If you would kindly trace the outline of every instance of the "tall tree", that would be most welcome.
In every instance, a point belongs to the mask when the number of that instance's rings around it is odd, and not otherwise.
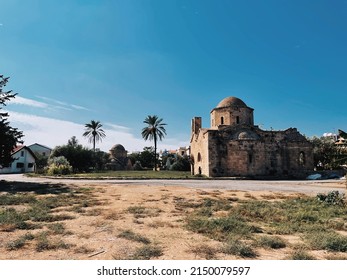
[[[86,124],[85,125],[85,131],[83,135],[84,137],[88,137],[89,138],[89,142],[92,142],[93,144],[93,149],[95,153],[95,148],[96,142],[102,141],[102,138],[106,137],[106,135],[104,131],[101,127],[102,127],[102,124],[98,121],[91,120],[91,122]]]
[[[0,166],[8,166],[13,160],[11,156],[13,150],[18,143],[24,143],[20,140],[23,136],[23,133],[16,128],[11,127],[7,119],[9,115],[8,113],[3,111],[1,106],[6,106],[6,102],[13,98],[18,94],[12,92],[12,90],[8,91],[3,91],[3,87],[5,87],[9,79],[8,77],[6,78],[2,75],[0,75]]]
[[[142,136],[146,141],[149,140],[153,140],[154,142],[154,169],[157,170],[157,158],[156,154],[157,148],[157,143],[158,139],[162,140],[166,134],[166,131],[164,126],[168,124],[162,123],[163,119],[155,115],[151,116],[149,114],[143,122],[148,125],[142,129]]]

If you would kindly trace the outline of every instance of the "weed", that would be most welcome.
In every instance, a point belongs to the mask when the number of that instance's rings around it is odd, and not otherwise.
[[[123,215],[116,211],[111,211],[109,212],[104,215],[105,219],[114,220],[118,220],[123,218]]]
[[[137,234],[130,230],[126,230],[122,232],[118,235],[119,238],[123,238],[125,239],[134,241],[139,242],[145,244],[149,244],[152,242],[149,239],[141,235]]]
[[[32,234],[28,233],[24,235],[15,240],[8,243],[7,242],[6,249],[9,250],[17,250],[23,247],[26,243],[26,241],[35,239],[34,238],[34,236]]]
[[[307,234],[305,237],[312,249],[321,250],[326,250],[336,252],[347,252],[347,237],[339,234],[335,232],[317,232],[315,233]]]
[[[248,245],[244,242],[240,240],[236,239],[232,239],[224,246],[223,251],[226,254],[230,254],[242,257],[243,258],[253,258],[257,257],[257,253],[253,250],[251,246]]]
[[[88,254],[92,252],[93,252],[93,250],[89,248],[84,246],[79,246],[81,247],[76,247],[74,250],[75,253],[82,254]]]
[[[189,251],[193,253],[197,256],[199,256],[209,260],[214,259],[216,255],[219,251],[219,249],[213,247],[205,244],[201,244],[190,248],[190,250]]]
[[[149,260],[152,258],[159,257],[163,254],[163,250],[161,247],[153,245],[143,245],[143,246],[136,249],[133,256],[132,257],[133,260]]]
[[[166,227],[174,228],[175,227],[172,223],[165,221],[154,221],[150,223],[149,222],[148,226],[153,228]]]
[[[47,225],[48,229],[54,234],[63,234],[65,232],[65,228],[64,224],[60,223],[55,223]]]
[[[33,195],[27,194],[3,194],[5,195],[0,195],[0,205],[21,205],[35,202],[36,200],[36,199]]]
[[[257,242],[258,245],[265,248],[278,249],[284,248],[286,247],[286,243],[285,242],[282,238],[274,236],[261,236]]]
[[[29,218],[28,215],[24,212],[19,212],[17,211],[13,208],[5,208],[7,209],[0,210],[0,224],[1,228],[6,229],[6,231],[12,231],[16,229],[29,229],[32,227],[26,222]]]
[[[315,260],[315,258],[310,254],[303,250],[296,250],[298,251],[294,251],[290,256],[289,259],[294,260]]]
[[[211,238],[221,241],[226,241],[231,236],[235,235],[244,236],[248,236],[252,233],[260,232],[259,228],[252,226],[245,222],[241,217],[231,215],[227,217],[214,218],[198,217],[191,216],[193,217],[188,218],[187,224],[187,228],[195,232],[203,234]]]
[[[141,206],[132,206],[127,208],[127,212],[134,215],[135,219],[136,218],[155,217],[160,215],[159,214],[161,211],[163,211],[158,208],[148,208]]]
[[[37,237],[36,251],[41,252],[47,250],[66,249],[70,248],[71,246],[71,245],[66,243],[61,240],[52,240],[48,239],[48,232],[44,232],[40,234]]]

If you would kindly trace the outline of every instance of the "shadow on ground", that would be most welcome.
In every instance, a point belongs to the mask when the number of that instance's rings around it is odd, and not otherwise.
[[[0,192],[16,193],[21,192],[33,192],[36,194],[58,194],[71,192],[70,188],[62,184],[37,183],[25,182],[12,182],[8,181],[0,180]]]

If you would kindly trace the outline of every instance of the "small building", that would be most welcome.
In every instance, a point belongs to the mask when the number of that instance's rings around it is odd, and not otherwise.
[[[0,174],[19,173],[25,173],[34,172],[35,170],[35,162],[37,158],[36,157],[32,150],[26,146],[17,146],[13,151],[11,156],[14,160],[10,165],[6,167],[0,168]]]
[[[110,162],[106,164],[106,168],[110,170],[118,171],[119,170],[133,170],[130,158],[127,156],[127,152],[123,146],[119,144],[113,146],[110,150]]]
[[[265,176],[288,177],[300,178],[305,177],[307,173],[313,170],[313,149],[312,145],[303,135],[298,132],[296,128],[290,128],[283,131],[264,131],[254,124],[253,109],[247,106],[241,99],[234,97],[227,97],[220,102],[210,113],[211,119],[211,128],[202,128],[202,121],[201,117],[195,117],[192,121],[192,128],[190,144],[190,156],[193,174],[202,174],[211,177],[260,177]]]

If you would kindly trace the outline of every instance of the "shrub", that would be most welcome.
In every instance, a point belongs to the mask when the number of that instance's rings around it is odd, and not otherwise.
[[[54,157],[49,160],[49,165],[47,170],[47,174],[50,175],[64,175],[71,174],[72,172],[72,168],[68,160],[63,156],[58,156],[60,157]]]
[[[286,246],[286,242],[285,244],[284,240],[279,237],[273,236],[262,236],[258,241],[259,245],[266,248],[276,249],[285,248]]]
[[[229,254],[236,255],[245,258],[254,258],[258,255],[257,254],[250,246],[246,244],[242,241],[237,239],[231,239],[224,248],[223,251],[224,253]]]
[[[345,196],[342,192],[340,195],[339,191],[332,191],[327,194],[328,195],[322,194],[317,194],[317,199],[322,202],[333,205],[338,205],[342,206],[345,205]]]
[[[147,244],[151,243],[149,239],[141,235],[137,234],[130,230],[126,230],[122,232],[118,235],[119,238],[123,238],[125,239],[134,241],[142,243]]]
[[[140,161],[136,161],[133,167],[133,170],[137,171],[141,171],[145,168],[143,168]]]
[[[133,254],[133,259],[136,260],[148,260],[154,257],[158,257],[162,255],[163,253],[163,252],[162,248],[157,246],[151,245],[145,245],[137,249],[136,250],[134,256]]]
[[[72,167],[70,166],[64,165],[60,165],[58,166],[53,164],[48,167],[47,172],[48,175],[67,175],[72,173]]]
[[[299,251],[295,251],[290,257],[291,260],[315,260],[315,258],[313,256],[306,252],[302,250],[297,250]]]

